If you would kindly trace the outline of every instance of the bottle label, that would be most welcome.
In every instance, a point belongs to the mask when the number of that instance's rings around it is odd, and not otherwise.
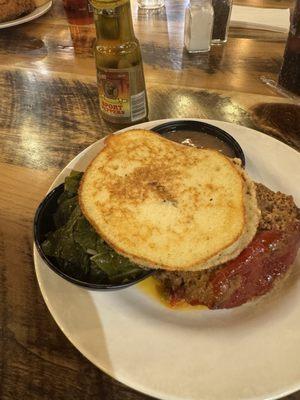
[[[98,79],[100,106],[102,112],[110,116],[124,118],[133,121],[140,120],[146,116],[146,97],[144,89],[138,93],[138,80],[143,79],[141,66],[137,66],[132,68],[115,70],[100,68],[97,75]]]

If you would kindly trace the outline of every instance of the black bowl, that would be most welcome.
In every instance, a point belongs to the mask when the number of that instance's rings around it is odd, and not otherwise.
[[[37,249],[40,255],[47,265],[56,273],[65,279],[73,283],[86,288],[102,291],[122,289],[133,285],[139,282],[153,274],[154,270],[145,270],[145,273],[134,280],[123,284],[107,284],[93,283],[75,278],[63,272],[57,264],[55,259],[46,255],[45,254],[41,246],[46,237],[47,233],[54,229],[53,215],[57,208],[57,200],[64,190],[64,184],[61,184],[54,189],[46,196],[37,209],[34,220],[34,238]]]
[[[219,139],[231,148],[236,158],[240,158],[243,168],[245,165],[245,157],[242,149],[237,141],[229,134],[223,130],[213,125],[208,124],[203,122],[192,120],[179,120],[161,124],[150,129],[162,135],[170,134],[170,133],[184,130],[187,131],[199,132],[199,134],[204,133],[218,138]]]

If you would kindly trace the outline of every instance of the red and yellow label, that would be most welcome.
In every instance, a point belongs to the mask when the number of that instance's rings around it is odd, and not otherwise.
[[[128,71],[111,71],[103,69],[98,70],[98,80],[100,103],[100,108],[102,112],[111,116],[120,117],[131,117],[130,99],[131,101],[130,92],[130,77]]]

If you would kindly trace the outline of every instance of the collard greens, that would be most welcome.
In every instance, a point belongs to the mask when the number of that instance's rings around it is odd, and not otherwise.
[[[55,229],[47,234],[46,240],[43,242],[42,247],[46,255],[55,259],[61,270],[75,278],[82,279],[93,283],[114,284],[122,284],[131,281],[146,272],[124,257],[118,254],[105,243],[83,215],[78,203],[78,189],[83,172],[72,171],[70,175],[65,180],[64,187],[64,191],[58,199],[58,206],[53,218]]]

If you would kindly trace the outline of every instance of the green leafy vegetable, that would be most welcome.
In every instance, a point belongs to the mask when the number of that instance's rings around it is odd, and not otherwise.
[[[53,216],[54,225],[56,229],[48,233],[42,247],[46,255],[55,259],[61,270],[73,277],[95,283],[114,284],[123,284],[141,276],[145,271],[124,257],[118,254],[105,243],[83,215],[79,206],[77,193],[83,173],[75,171],[72,171],[70,175],[65,179],[64,190],[57,202],[58,206],[56,211]]]
[[[91,258],[93,269],[99,269],[104,272],[108,276],[111,281],[115,283],[119,281],[124,283],[138,277],[141,272],[141,269],[133,263],[132,264],[129,260],[113,251],[105,244],[100,251],[95,255]]]
[[[65,178],[64,188],[67,193],[74,196],[77,195],[77,194],[82,176],[83,176],[83,172],[75,171],[73,170],[68,177]]]

